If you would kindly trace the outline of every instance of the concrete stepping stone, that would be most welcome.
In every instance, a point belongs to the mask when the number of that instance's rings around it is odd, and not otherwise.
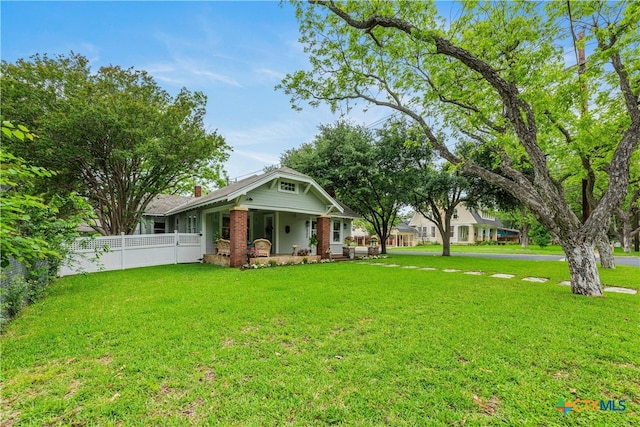
[[[558,285],[565,286],[571,286],[571,282],[569,281],[562,281],[558,283]]]
[[[379,264],[385,267],[399,267],[399,265],[397,264]]]
[[[423,267],[425,268],[420,268],[420,270],[425,271],[434,271],[438,269],[431,267]]]
[[[415,266],[404,266],[401,268],[408,269],[416,269],[419,267]]]
[[[533,277],[526,277],[522,279],[524,281],[540,283],[544,283],[548,281],[550,279],[545,278]]]
[[[614,287],[604,287],[603,291],[607,292],[611,292],[629,294],[633,294],[633,295],[637,294],[637,290],[628,288]]]
[[[456,272],[460,272],[462,270],[456,269],[445,269],[441,271],[445,272],[450,273]]]
[[[498,274],[493,274],[491,277],[499,278],[510,279],[515,277],[515,275],[510,274],[496,273]]]
[[[467,271],[462,274],[473,275],[483,275],[484,273],[485,272],[477,271]]]

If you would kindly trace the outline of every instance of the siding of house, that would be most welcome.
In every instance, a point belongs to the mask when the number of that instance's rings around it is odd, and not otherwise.
[[[284,192],[279,190],[280,185],[279,181],[273,186],[269,183],[248,192],[242,204],[249,208],[271,209],[282,211],[293,211],[302,213],[317,214],[326,212],[327,208],[312,190],[304,194],[305,184],[297,183],[297,193]]]

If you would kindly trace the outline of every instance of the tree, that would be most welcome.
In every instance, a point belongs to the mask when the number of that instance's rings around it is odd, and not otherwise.
[[[312,143],[304,144],[299,148],[286,151],[281,157],[281,164],[292,168],[311,176],[322,186],[335,194],[337,198],[358,212],[372,227],[381,240],[381,253],[386,253],[386,241],[397,218],[398,212],[407,198],[406,194],[411,184],[411,177],[415,177],[415,166],[413,158],[405,151],[404,142],[408,139],[407,128],[390,124],[375,134],[366,128],[341,121],[331,125],[320,126],[320,133]]]
[[[442,256],[450,256],[451,225],[451,219],[460,203],[466,202],[471,207],[475,202],[472,194],[468,194],[469,183],[464,177],[448,171],[445,164],[438,169],[429,169],[422,170],[411,194],[410,203],[414,209],[436,225],[442,237],[443,243]]]
[[[61,194],[70,191],[76,191],[90,202],[99,218],[94,227],[103,234],[133,233],[148,203],[159,193],[182,190],[181,183],[195,179],[219,179],[222,172],[222,162],[226,160],[228,147],[221,136],[205,131],[203,122],[206,100],[204,94],[183,89],[173,98],[145,72],[113,66],[103,67],[93,74],[84,56],[72,54],[51,59],[45,55],[36,55],[29,61],[20,59],[14,64],[2,62],[1,84],[4,114],[26,123],[39,138],[27,144],[9,144],[16,154],[58,173],[50,186],[52,192]]]
[[[438,12],[433,3],[417,2],[339,2],[318,0],[308,3],[297,3],[302,42],[310,56],[311,69],[288,75],[279,87],[292,96],[294,108],[301,100],[314,105],[327,101],[335,110],[346,101],[360,100],[393,109],[413,119],[421,128],[428,142],[445,159],[459,168],[507,191],[523,203],[564,248],[570,272],[572,293],[598,296],[603,293],[593,247],[609,227],[612,214],[627,194],[630,160],[640,138],[639,76],[638,57],[640,4],[619,2],[549,3],[544,6],[531,2],[467,3],[462,5],[457,19],[446,22],[437,16]],[[577,156],[593,139],[586,139],[579,131],[580,120],[606,121],[592,137],[607,140],[607,181],[602,194],[585,222],[576,216],[566,201],[554,159]],[[568,13],[567,5],[571,6],[572,19],[586,26],[585,44],[592,41],[596,44],[586,73],[579,77],[563,59],[563,41],[571,30],[564,24]],[[477,145],[491,148],[498,173],[453,152],[447,144],[472,138]],[[579,90],[581,78],[588,79],[588,97]],[[593,105],[581,115],[584,97]],[[621,112],[608,121],[608,114],[616,109]]]
[[[1,288],[0,325],[4,320],[7,313],[9,318],[17,313],[25,302],[31,302],[38,298],[42,290],[56,274],[61,263],[66,260],[71,242],[79,236],[78,225],[92,216],[90,206],[80,197],[73,193],[63,196],[57,195],[47,200],[37,192],[38,181],[48,182],[56,173],[44,168],[29,164],[24,159],[14,156],[3,145],[0,149],[0,200],[2,208],[2,221],[0,221],[0,256],[2,269],[7,268],[12,260],[26,265],[28,273],[25,281],[11,282]],[[21,143],[34,140],[34,135],[23,125],[15,125],[10,121],[2,120],[2,132],[5,137],[17,140]],[[64,209],[66,215],[60,215]]]

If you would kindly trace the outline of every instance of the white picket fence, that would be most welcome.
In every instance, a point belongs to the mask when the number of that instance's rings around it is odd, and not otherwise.
[[[72,245],[72,254],[70,265],[66,265],[61,268],[59,275],[64,276],[88,272],[117,270],[141,267],[182,263],[193,263],[200,262],[202,258],[201,242],[202,236],[198,234],[175,233],[171,234],[159,234],[104,236],[93,238],[78,238]]]

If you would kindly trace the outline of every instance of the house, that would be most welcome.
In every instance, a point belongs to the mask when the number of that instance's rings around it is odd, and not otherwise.
[[[516,230],[505,228],[502,222],[486,210],[477,210],[473,208],[468,208],[462,203],[455,209],[451,221],[450,228],[451,244],[472,244],[485,241],[518,241],[519,232]],[[418,241],[423,242],[436,242],[442,244],[442,237],[436,225],[419,213],[415,213],[409,222],[409,225],[418,231]]]
[[[196,197],[200,197],[201,187],[196,187],[194,192],[196,196],[190,197],[176,195],[160,194],[156,196],[148,205],[134,234],[162,234],[172,232],[175,230],[186,232],[197,232],[192,223],[190,228],[185,221],[180,222],[180,216],[167,217],[167,213],[191,201]],[[183,226],[181,231],[181,225]]]
[[[247,253],[256,239],[266,239],[270,244],[269,252],[270,256],[289,255],[298,251],[311,250],[310,257],[327,258],[334,254],[342,254],[343,239],[351,235],[352,221],[359,216],[353,211],[333,198],[310,177],[289,168],[281,168],[243,179],[205,195],[184,200],[173,198],[159,198],[145,214],[145,230],[149,230],[149,224],[153,223],[153,232],[166,232],[199,233],[203,236],[201,249],[206,261],[237,267],[247,263]],[[217,254],[216,242],[219,238],[229,242],[224,255]],[[317,247],[311,247],[309,239],[313,235],[317,236]],[[175,206],[167,208],[173,202]]]
[[[386,244],[387,247],[398,247],[415,246],[418,244],[417,235],[418,237],[418,232],[415,228],[411,227],[407,221],[405,221],[395,226],[391,229],[389,237]]]

